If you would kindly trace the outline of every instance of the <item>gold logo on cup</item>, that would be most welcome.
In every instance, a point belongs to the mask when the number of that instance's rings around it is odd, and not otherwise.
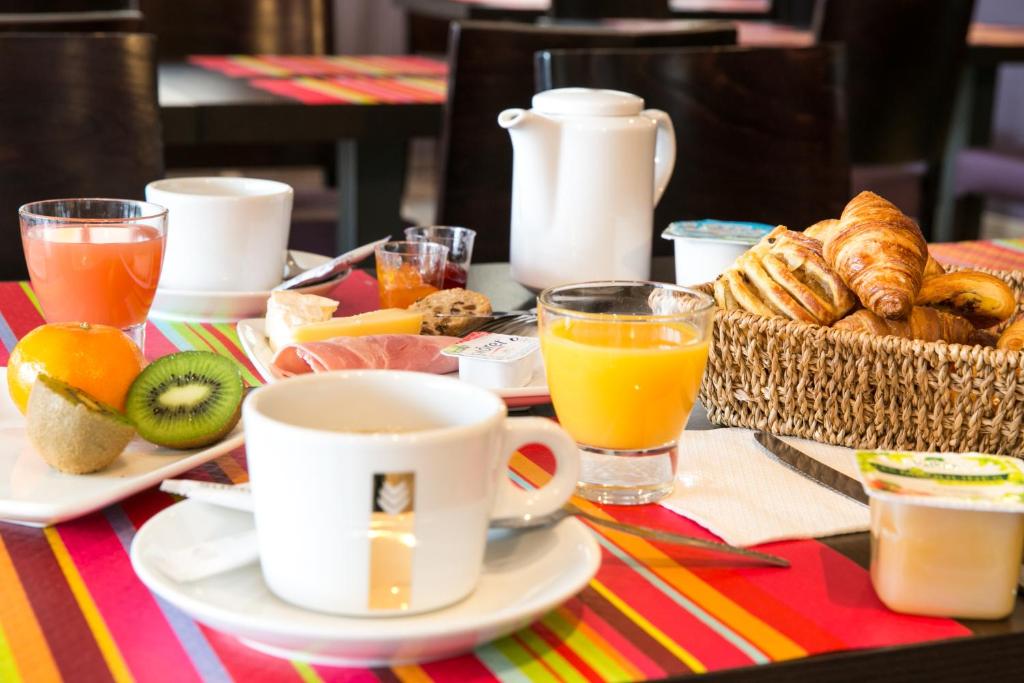
[[[412,577],[413,555],[415,546],[414,521],[415,477],[413,472],[375,474],[373,478],[372,505],[369,534],[370,544],[370,560],[368,608],[372,610],[400,610],[409,608]]]

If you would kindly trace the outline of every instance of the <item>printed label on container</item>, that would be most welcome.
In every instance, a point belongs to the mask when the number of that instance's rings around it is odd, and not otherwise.
[[[955,509],[1015,512],[1024,513],[1024,463],[1015,458],[974,453],[960,454],[921,453],[886,451],[857,451],[856,458],[861,479],[869,496],[889,501]]]
[[[481,332],[469,335],[459,342],[442,350],[443,355],[453,357],[462,357],[501,362],[513,362],[523,359],[539,350],[539,339],[535,337],[528,337]]]

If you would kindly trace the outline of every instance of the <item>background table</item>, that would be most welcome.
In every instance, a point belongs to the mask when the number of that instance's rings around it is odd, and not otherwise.
[[[996,623],[964,622],[972,634],[950,621],[896,616],[875,602],[864,571],[868,545],[865,533],[827,539],[827,546],[811,541],[775,543],[767,549],[789,557],[800,570],[744,569],[694,563],[686,551],[595,528],[603,554],[602,570],[584,592],[530,627],[478,649],[473,655],[433,663],[366,670],[328,668],[269,658],[200,625],[151,595],[134,576],[126,555],[136,529],[150,516],[173,502],[170,496],[151,489],[97,513],[44,530],[0,523],[0,681],[92,680],[399,681],[555,681],[640,680],[712,670],[712,680],[760,681],[885,679],[955,681],[979,677],[1017,677],[1024,663],[1024,612],[1021,599],[1013,617]],[[149,328],[148,356],[155,357],[182,348],[209,349],[243,362],[248,383],[259,383],[239,348],[233,325],[159,322]],[[26,285],[0,282],[0,364],[18,339],[42,320]],[[945,261],[1024,267],[1024,241],[937,246],[935,254]],[[698,526],[661,507],[625,508],[602,507],[583,502],[587,509],[622,520],[707,536]],[[504,263],[473,267],[470,283],[490,293],[499,307],[523,304],[524,290],[509,281]],[[375,306],[376,284],[368,275],[357,271],[334,291],[342,297],[341,314],[353,313]],[[226,482],[247,480],[243,448],[188,473],[190,478]],[[543,452],[514,457],[513,476],[527,486],[547,477]],[[905,645],[844,652],[834,650],[888,642]],[[655,274],[671,275],[671,260],[658,259]],[[908,645],[917,635],[954,639]],[[692,428],[708,427],[697,413]]]
[[[403,225],[399,216],[404,180],[408,139],[419,136],[436,136],[440,130],[444,89],[431,101],[396,103],[372,99],[327,101],[312,104],[255,86],[248,78],[234,78],[192,63],[167,63],[159,65],[159,98],[164,128],[164,142],[169,145],[222,145],[260,143],[336,142],[339,221],[335,241],[338,253],[400,229]],[[390,77],[385,74],[377,77],[385,81]]]

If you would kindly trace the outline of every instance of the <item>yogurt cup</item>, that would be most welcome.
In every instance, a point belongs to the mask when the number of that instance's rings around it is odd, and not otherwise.
[[[663,231],[662,238],[674,241],[676,284],[687,286],[711,282],[722,272],[733,264],[735,259],[756,243],[776,226],[760,223],[705,219],[692,221],[676,221]]]
[[[871,521],[871,581],[880,600],[892,610],[910,614],[975,619],[1001,619],[1013,612],[1024,547],[1024,463],[1014,458],[975,454],[906,453],[886,451],[860,451],[856,455],[859,472],[870,501]]]

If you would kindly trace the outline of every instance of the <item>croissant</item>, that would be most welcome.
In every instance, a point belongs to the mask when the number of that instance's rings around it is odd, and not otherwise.
[[[1006,327],[999,337],[996,346],[996,348],[1013,351],[1020,351],[1024,346],[1024,317],[1020,317]]]
[[[928,255],[926,243],[916,223],[888,201],[871,192],[865,191],[853,198],[845,207],[838,226],[828,234],[824,244],[824,258],[857,296],[865,307],[880,316],[890,319],[905,318],[910,312],[921,284]]]
[[[974,327],[965,319],[953,314],[925,307],[914,306],[906,320],[891,320],[883,318],[866,309],[859,310],[833,324],[833,328],[877,335],[889,335],[926,341],[946,341],[952,343],[968,343],[975,331]]]
[[[852,294],[825,262],[821,252],[821,243],[800,233],[778,226],[757,244],[737,259],[736,264],[721,275],[715,282],[715,299],[719,306],[726,309],[740,308],[767,317],[780,316],[795,320],[828,325],[846,314],[856,303]]]
[[[834,230],[839,224],[839,220],[835,219],[824,219],[810,226],[804,230],[803,234],[823,242]]]
[[[926,279],[940,275],[945,274],[945,267],[929,255],[926,264],[924,272],[924,279]]]

